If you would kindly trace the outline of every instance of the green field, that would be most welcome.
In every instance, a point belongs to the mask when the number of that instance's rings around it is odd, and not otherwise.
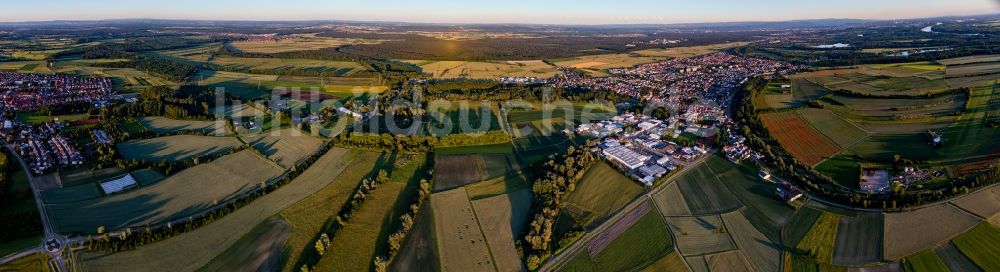
[[[322,191],[334,184],[338,184],[332,177],[338,176],[355,157],[350,150],[334,148],[322,156],[308,169],[288,184],[207,225],[186,233],[132,250],[109,255],[88,253],[81,254],[78,260],[79,264],[88,271],[193,271],[207,264],[214,258],[228,249],[254,228],[294,204],[307,197],[320,197]],[[319,202],[317,206],[305,207],[310,212],[324,212],[335,213],[336,209],[329,208],[329,202]],[[306,222],[310,224],[322,225],[325,221],[308,218],[294,218],[295,220],[283,216],[290,224]],[[282,260],[298,255],[294,251],[282,249]],[[356,184],[356,179],[342,198],[341,202],[346,201]],[[307,239],[311,239],[317,232],[310,232]],[[294,231],[286,241],[293,241],[290,237],[295,237]],[[158,256],[153,259],[148,256]]]
[[[618,271],[637,270],[653,264],[668,254],[673,251],[673,240],[667,232],[660,215],[654,209],[640,218],[612,241],[595,256],[591,256],[585,251],[580,251],[561,267],[558,271]]]
[[[331,247],[323,256],[313,269],[317,271],[368,271],[372,270],[373,261],[376,254],[386,247],[384,238],[392,231],[391,227],[398,218],[393,209],[405,185],[404,183],[389,182],[379,186],[368,198],[351,218],[350,222],[344,227],[338,230],[331,240]]]
[[[199,136],[195,135],[176,135],[171,136],[125,142],[117,145],[118,150],[124,159],[129,160],[162,161],[179,161],[195,157],[212,155],[224,153],[239,147],[242,143],[237,139],[232,137]]]
[[[296,71],[322,74],[328,77],[337,77],[350,75],[360,71],[365,70],[365,67],[355,62],[300,59],[272,58],[247,58],[223,56],[212,59],[212,64],[218,65],[224,67],[228,71],[232,70],[251,73],[255,71],[267,71],[274,73],[292,72]]]
[[[527,189],[521,189],[510,193],[476,200],[472,202],[477,218],[490,249],[491,254],[499,271],[516,271],[524,269],[515,244],[520,239],[530,217],[532,198],[532,192]]]
[[[512,77],[525,77],[550,78],[560,73],[554,66],[539,60],[478,62],[474,61],[436,61],[406,60],[406,62],[419,65],[423,72],[431,74],[435,78],[466,78],[497,79],[503,76]]]
[[[772,241],[780,241],[781,226],[793,216],[794,210],[790,205],[772,196],[777,187],[772,183],[761,182],[756,169],[752,169],[743,165],[736,165],[720,156],[711,156],[706,163],[723,183],[727,186],[734,196],[746,207],[743,211],[754,226]]]
[[[577,222],[580,226],[588,229],[602,222],[644,192],[644,188],[635,181],[623,175],[607,163],[602,161],[594,164],[578,183],[575,189],[567,198],[567,205],[571,205],[585,212],[584,220]]]
[[[796,213],[782,229],[782,242],[788,247],[795,248],[810,231],[815,223],[824,213],[817,209],[808,206],[799,209]]]
[[[948,271],[949,269],[938,255],[932,250],[925,250],[909,256],[903,259],[903,264],[906,271]]]
[[[107,231],[117,231],[129,227],[135,228],[164,223],[167,221],[194,215],[209,210],[217,203],[223,203],[269,179],[281,175],[282,170],[251,151],[242,151],[218,159],[212,162],[191,167],[152,185],[105,197],[66,203],[46,205],[49,219],[56,231],[63,233],[96,233],[99,227],[104,226]],[[214,182],[203,182],[210,179]]]
[[[1000,259],[995,257],[1000,255],[1000,228],[988,223],[982,223],[969,231],[956,237],[953,242],[959,249],[977,265],[982,269],[986,271],[1000,271]]]
[[[831,111],[827,110],[809,109],[803,109],[797,111],[803,120],[830,139],[836,144],[842,148],[846,148],[857,142],[867,136],[867,132],[846,120],[838,116]]]
[[[5,272],[23,272],[27,271],[44,272],[51,271],[49,264],[50,258],[45,253],[36,253],[20,258],[16,259],[8,263],[0,264],[0,271]]]
[[[260,270],[277,271],[281,269],[280,259],[283,245],[288,236],[290,225],[280,220],[272,219],[258,225],[227,249],[214,258],[211,262],[202,267],[198,271],[205,272],[227,270],[234,270],[245,271]]]
[[[817,171],[821,172],[831,178],[836,183],[849,188],[860,189],[860,183],[861,170],[859,162],[855,159],[842,156],[836,156],[826,160],[815,167]]]
[[[832,262],[834,248],[837,235],[837,229],[839,222],[839,216],[831,213],[823,213],[816,221],[810,230],[795,247],[806,255],[811,257],[822,263],[828,263]]]

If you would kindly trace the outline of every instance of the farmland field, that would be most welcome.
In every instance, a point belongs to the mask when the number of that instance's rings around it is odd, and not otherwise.
[[[744,272],[754,271],[748,263],[746,259],[740,251],[734,250],[705,256],[704,258],[709,271],[722,271],[735,272],[746,271]]]
[[[1000,228],[988,223],[982,223],[969,231],[960,235],[953,240],[955,246],[978,266],[985,271],[1000,271],[1000,259],[996,258],[1000,253]]]
[[[436,78],[470,78],[497,79],[503,76],[512,77],[526,77],[549,78],[560,73],[553,66],[540,60],[526,60],[528,61],[484,62],[462,61],[436,61],[432,62],[418,61],[406,61],[408,62],[419,65],[425,73],[429,73]]]
[[[578,222],[581,226],[589,228],[595,224],[602,222],[613,213],[619,210],[643,192],[643,187],[634,181],[621,174],[611,166],[602,161],[594,164],[577,184],[575,189],[566,200],[568,204],[586,211],[589,219],[585,222]]]
[[[980,223],[980,219],[949,204],[943,203],[912,211],[901,213],[886,213],[885,218],[885,259],[898,259],[915,253],[923,249],[929,248],[947,241],[953,237],[974,227]],[[937,222],[933,228],[926,227],[926,222]]]
[[[678,185],[680,191],[693,215],[713,214],[722,213],[734,210],[742,206],[738,198],[721,182],[717,176],[707,164],[699,165],[680,176],[675,181]]]
[[[288,168],[301,162],[302,159],[312,154],[323,144],[322,140],[312,136],[293,128],[288,128],[270,132],[263,132],[257,135],[249,136],[242,136],[251,146],[278,163],[284,167]]]
[[[646,56],[638,54],[605,54],[603,55],[594,55],[565,59],[551,60],[551,62],[557,66],[562,67],[581,69],[588,72],[591,76],[604,76],[603,70],[611,68],[626,68],[641,64],[649,63],[666,59],[666,57],[654,56]]]
[[[924,250],[906,257],[902,261],[907,271],[946,271],[949,269],[942,260],[933,250]]]
[[[99,226],[104,226],[109,231],[116,231],[128,227],[142,227],[196,214],[212,208],[214,202],[223,203],[259,184],[282,173],[281,169],[250,151],[241,151],[218,159],[209,163],[198,165],[184,170],[160,182],[134,190],[101,198],[91,199],[76,202],[47,205],[48,215],[56,230],[62,233],[96,233]],[[206,179],[214,181],[206,183]]]
[[[764,124],[773,137],[790,153],[806,165],[814,165],[826,158],[837,153],[840,149],[830,140],[805,123],[799,116],[793,113],[784,112],[782,113],[769,113],[761,116]]]
[[[653,272],[668,271],[675,272],[688,271],[687,265],[685,264],[684,260],[677,251],[673,251],[666,256],[655,262],[642,270],[642,272]]]
[[[522,189],[511,193],[473,201],[472,204],[475,209],[477,218],[488,243],[494,260],[499,271],[523,271],[523,267],[515,246],[515,241],[519,239],[524,227],[529,219],[529,213],[531,208],[532,194],[529,189]]]
[[[380,250],[380,243],[384,243],[386,235],[391,232],[392,222],[398,219],[398,215],[394,213],[393,208],[405,185],[404,183],[394,182],[386,182],[378,187],[351,218],[350,223],[337,231],[330,241],[331,246],[316,265],[314,269],[318,271],[332,271],[336,270],[351,271],[364,271],[371,270],[374,257]]]
[[[117,148],[125,160],[131,160],[133,159],[151,161],[178,161],[199,156],[203,156],[223,153],[238,147],[242,144],[240,141],[233,137],[198,136],[196,135],[176,135],[171,136],[125,142],[117,145]]]
[[[407,236],[399,252],[390,267],[390,271],[410,272],[431,271],[441,271],[440,263],[437,247],[434,227],[433,223],[434,219],[433,210],[429,207],[430,203],[426,201],[420,208],[421,211],[415,220],[413,228]]]
[[[857,142],[861,139],[867,136],[867,132],[846,120],[838,116],[830,110],[814,109],[802,109],[797,111],[801,118],[818,131],[826,136],[841,148],[846,148]]]
[[[937,60],[936,62],[944,65],[957,65],[974,63],[983,62],[995,62],[1000,61],[1000,55],[977,55],[975,56],[971,56],[955,58],[941,60]]]
[[[245,235],[229,248],[217,256],[210,262],[197,271],[218,271],[226,269],[233,269],[243,271],[258,271],[263,270],[276,271],[281,269],[280,259],[281,249],[288,236],[290,225],[280,220],[269,220],[260,224]]]
[[[366,69],[365,67],[355,62],[300,59],[272,58],[252,58],[230,57],[217,57],[213,59],[212,64],[225,67],[227,71],[234,71],[251,72],[260,70],[267,71],[272,71],[275,73],[298,71],[321,74],[327,77],[334,77],[347,76]]]
[[[949,242],[934,249],[935,252],[950,270],[951,271],[968,271],[973,272],[982,271],[969,257],[964,254],[955,246],[954,242]]]
[[[735,249],[732,239],[727,233],[721,218],[717,215],[709,216],[687,217],[665,217],[669,228],[676,240],[678,250],[686,256],[721,252]]]
[[[266,53],[274,53],[309,50],[325,48],[330,48],[345,45],[370,44],[380,43],[380,40],[359,39],[347,38],[333,38],[317,36],[316,34],[296,34],[285,37],[281,37],[278,41],[241,41],[233,42],[232,45],[238,49],[245,52]]]
[[[883,244],[883,224],[884,220],[882,214],[876,213],[863,213],[855,216],[841,215],[837,230],[837,238],[835,244],[833,259],[833,264],[856,265],[874,263],[882,260]]]
[[[994,186],[963,196],[961,196],[951,201],[954,204],[960,208],[967,210],[981,217],[988,219],[995,218],[1000,212],[1000,186]]]
[[[650,49],[634,51],[633,53],[648,56],[682,58],[686,58],[710,53],[719,51],[723,49],[743,46],[749,43],[743,42],[733,42],[731,43],[725,43],[705,45],[676,47],[659,49]]]
[[[807,207],[800,208],[785,226],[783,226],[782,233],[782,242],[788,247],[796,247],[800,242],[810,231],[815,223],[824,213],[816,208],[805,206]]]
[[[836,183],[852,189],[860,189],[860,185],[861,167],[859,162],[855,159],[843,156],[835,156],[815,166],[815,169],[821,173],[828,176]]]
[[[608,244],[599,252],[594,255],[581,251],[562,267],[558,271],[618,271],[639,270],[656,262],[672,251],[673,241],[663,225],[661,217],[654,209],[650,209],[629,227]]]
[[[521,163],[510,144],[497,144],[493,145],[469,146],[435,149],[435,178],[434,191],[445,190],[481,181],[504,177],[512,177],[522,169]]]
[[[203,266],[232,245],[256,226],[295,203],[307,197],[313,198],[327,195],[322,191],[332,187],[326,185],[342,183],[331,178],[344,170],[348,161],[353,160],[348,150],[334,148],[319,158],[315,164],[290,183],[211,223],[198,229],[129,251],[112,254],[83,254],[77,259],[86,271],[113,271],[117,270],[134,271],[193,271]],[[283,217],[294,227],[285,244],[290,249],[294,244],[290,243],[296,235],[296,224],[303,222],[296,217]],[[341,201],[345,201],[354,188],[356,183],[347,186],[351,188],[346,192]],[[287,256],[298,256],[296,250],[290,250]],[[324,210],[334,210],[309,207],[310,211]],[[321,219],[308,222],[321,225]],[[327,202],[323,202],[321,207],[328,207]],[[317,232],[310,232],[309,239]]]
[[[779,271],[782,257],[781,245],[768,239],[765,235],[756,229],[743,212],[730,212],[732,213],[723,214],[722,218],[728,233],[730,233],[735,243],[746,258],[750,266],[757,271]]]
[[[222,121],[205,121],[179,120],[162,117],[144,117],[139,119],[141,123],[155,133],[168,133],[178,131],[197,131],[215,134],[219,134],[224,135],[228,134],[228,129]]]
[[[435,236],[439,250],[442,271],[483,271],[488,269],[492,270],[496,267],[487,244],[480,224],[477,220],[467,194],[464,187],[447,191],[435,193],[431,196],[431,207],[434,211]]]
[[[667,184],[665,189],[652,197],[659,210],[664,216],[678,216],[691,215],[691,212],[678,186],[678,182],[672,182]]]
[[[734,164],[720,156],[711,156],[706,163],[713,171],[721,182],[722,181],[747,209],[742,210],[754,226],[772,241],[780,241],[781,226],[785,225],[794,213],[794,209],[788,204],[772,196],[776,186],[772,183],[760,182],[759,178],[754,170],[743,166]]]
[[[38,272],[51,271],[50,262],[50,257],[44,253],[39,252],[39,253],[30,254],[24,257],[18,258],[7,263],[0,264],[0,271],[6,272],[23,271],[36,271]]]
[[[837,236],[837,230],[840,218],[836,215],[831,213],[823,213],[815,222],[811,229],[800,241],[795,247],[811,256],[821,263],[830,263],[833,257],[833,253]]]

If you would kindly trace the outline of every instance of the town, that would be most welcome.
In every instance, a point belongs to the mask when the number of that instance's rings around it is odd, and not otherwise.
[[[113,84],[110,78],[102,77],[84,77],[60,74],[35,74],[0,71],[0,100],[4,109],[13,111],[32,110],[37,109],[43,105],[59,105],[74,102],[101,103],[115,97]]]

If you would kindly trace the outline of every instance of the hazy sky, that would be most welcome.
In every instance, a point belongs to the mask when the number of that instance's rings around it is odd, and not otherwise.
[[[590,24],[662,23],[741,21],[771,21],[797,19],[838,18],[888,19],[992,13],[1000,11],[1000,0],[752,0],[599,0],[506,0],[502,1],[454,0],[422,1],[384,0],[353,0],[349,1],[291,0],[273,1],[245,0],[239,1],[221,0],[15,0],[0,3],[0,22],[51,20],[74,20],[140,18],[175,19],[272,20],[306,20],[310,19],[455,23],[523,23]]]

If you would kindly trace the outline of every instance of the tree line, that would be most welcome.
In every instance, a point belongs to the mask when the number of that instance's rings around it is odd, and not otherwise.
[[[437,137],[433,135],[406,135],[386,133],[377,134],[357,132],[341,133],[334,139],[334,143],[338,146],[350,148],[385,151],[396,153],[400,152],[407,153],[427,153],[432,152],[434,148],[445,147],[498,144],[503,143],[509,143],[511,139],[509,135],[502,131],[498,130],[484,132],[480,134],[451,134],[441,137]]]
[[[37,209],[32,204],[30,209],[20,209],[12,206],[22,203],[34,203],[34,195],[30,189],[15,191],[13,187],[21,185],[12,184],[11,180],[13,172],[20,168],[16,160],[12,161],[12,157],[8,155],[6,148],[0,151],[0,206],[0,239],[0,243],[8,243],[20,238],[28,237],[38,235],[42,232],[42,225],[40,216]]]

